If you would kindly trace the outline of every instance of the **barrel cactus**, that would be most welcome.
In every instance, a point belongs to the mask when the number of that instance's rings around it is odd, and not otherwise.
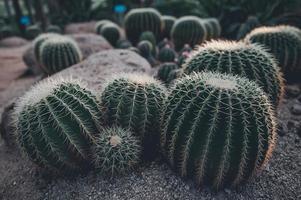
[[[35,38],[42,33],[42,32],[41,28],[37,25],[30,25],[32,26],[28,26],[26,29],[26,37],[30,39],[34,39]]]
[[[152,45],[153,49],[152,47],[152,54],[155,56],[157,53],[157,47],[156,49],[157,41],[155,36],[152,32],[148,31],[146,31],[142,33],[139,38],[139,42],[144,41],[149,41]]]
[[[162,20],[164,24],[164,27],[162,33],[162,37],[165,38],[170,38],[171,30],[176,20],[176,18],[172,16],[169,16],[165,15],[167,16],[162,16]]]
[[[271,101],[276,105],[279,103],[283,94],[283,89],[284,87],[282,74],[273,56],[266,52],[264,48],[256,44],[250,44],[248,45],[242,42],[218,41],[213,41],[205,44],[193,52],[191,57],[187,59],[184,65],[184,73],[189,74],[193,72],[210,71],[225,73],[242,76],[256,82],[269,96]]]
[[[46,32],[49,33],[56,33],[61,34],[62,32],[62,30],[59,26],[55,25],[50,25],[46,28]]]
[[[109,82],[101,95],[101,104],[104,124],[108,126],[116,125],[128,129],[134,133],[141,141],[145,158],[152,159],[156,153],[159,146],[160,130],[160,117],[162,108],[163,108],[165,96],[165,88],[155,79],[145,74],[128,74],[118,78],[117,78]]]
[[[17,103],[15,111],[15,121],[17,141],[25,154],[35,163],[39,166],[58,173],[65,173],[76,172],[92,168],[90,161],[91,147],[95,136],[99,131],[100,127],[99,123],[101,118],[99,104],[97,98],[89,90],[85,89],[85,84],[70,78],[63,79],[61,78],[50,78],[40,82],[31,88]]]
[[[169,83],[174,79],[173,75],[170,74],[173,74],[173,71],[179,69],[179,66],[175,63],[171,62],[168,62],[161,64],[159,67],[156,77],[157,78],[163,82],[168,84]]]
[[[179,66],[181,66],[185,63],[186,59],[188,59],[192,51],[192,48],[187,44],[185,44],[183,48],[182,48],[178,54],[178,60],[177,62]]]
[[[158,60],[161,62],[174,62],[176,58],[177,55],[175,51],[168,45],[165,46],[165,47],[160,50],[158,56]]]
[[[156,39],[159,39],[163,27],[163,23],[161,19],[161,14],[156,10],[152,8],[136,8],[138,9],[133,9],[129,11],[125,17],[125,30],[127,38],[131,41],[134,45],[138,43],[139,37],[142,33],[146,31],[150,31],[155,35]]]
[[[104,128],[99,135],[95,140],[95,144],[92,149],[93,161],[96,170],[102,174],[111,176],[111,177],[117,174],[122,174],[130,170],[138,164],[140,159],[141,150],[142,148],[139,139],[130,131],[123,129],[119,127],[113,127],[109,128]]]
[[[43,43],[40,48],[40,58],[39,60],[41,61],[42,69],[46,74],[53,74],[66,68],[78,63],[82,60],[82,54],[76,42],[70,38],[61,36],[59,37],[53,37],[48,39],[44,42]]]
[[[176,51],[178,51],[183,48],[185,44],[188,44],[193,47],[198,44],[201,44],[206,38],[206,31],[204,26],[201,22],[200,18],[193,16],[186,16],[178,19],[173,26],[171,33],[171,37],[174,43]]]
[[[217,190],[226,187],[236,186],[244,182],[263,168],[269,159],[274,148],[276,137],[276,129],[275,114],[265,93],[259,88],[257,84],[244,78],[230,75],[208,72],[203,72],[182,78],[176,81],[166,102],[166,106],[163,112],[162,125],[161,145],[165,156],[172,168],[183,177],[194,178],[197,184],[201,187],[206,184]]]
[[[109,41],[109,42],[112,46],[116,46],[117,42],[121,37],[121,32],[120,28],[117,24],[111,23],[107,23],[103,25],[100,31],[101,35],[107,40]]]
[[[285,75],[291,75],[295,76],[295,75],[299,76],[301,73],[301,37],[297,35],[295,31],[294,31],[288,26],[277,26],[273,27],[260,27],[255,29],[248,34],[245,38],[246,43],[258,43],[263,45],[267,47],[270,52],[274,55],[279,62],[282,69]]]
[[[245,23],[241,24],[238,31],[237,35],[237,39],[241,39],[243,38],[250,32],[257,27],[260,26],[260,22],[258,18],[255,16],[249,16]]]
[[[213,38],[218,38],[220,36],[221,32],[221,28],[219,22],[216,18],[208,18],[206,19],[201,19],[201,22],[205,28],[207,34],[206,35],[206,40],[215,39]]]
[[[108,20],[102,20],[98,21],[95,25],[95,31],[97,34],[101,34],[101,30],[102,26],[108,23],[112,23],[112,21]]]
[[[139,43],[137,47],[139,51],[141,56],[145,58],[152,66],[156,65],[156,61],[153,56],[152,54],[154,46],[153,48],[153,45],[148,41],[143,41],[139,42]]]

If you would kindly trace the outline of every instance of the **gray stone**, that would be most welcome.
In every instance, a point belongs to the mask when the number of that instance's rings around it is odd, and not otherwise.
[[[1,48],[5,47],[9,47],[10,48],[23,46],[29,43],[27,40],[20,37],[17,37],[13,36],[15,37],[10,37],[0,40],[0,46]]]
[[[95,33],[95,26],[96,22],[94,21],[90,22],[78,23],[72,23],[66,26],[65,29],[65,34],[69,34],[86,33]]]
[[[301,105],[300,104],[296,104],[292,106],[291,110],[292,114],[297,115],[301,115]]]

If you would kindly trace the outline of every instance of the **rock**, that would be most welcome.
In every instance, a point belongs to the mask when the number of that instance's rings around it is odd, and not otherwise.
[[[291,109],[292,114],[297,115],[301,115],[301,105],[300,104],[296,104],[292,106]]]
[[[278,126],[278,135],[282,137],[282,136],[286,135],[287,131],[287,128],[283,123],[279,123]]]
[[[3,112],[1,116],[0,129],[0,134],[2,138],[7,146],[14,146],[15,144],[15,138],[13,135],[14,130],[13,123],[12,115],[13,113],[14,103],[9,103],[8,106],[5,107]]]
[[[291,86],[287,86],[286,89],[286,96],[290,98],[294,98],[298,97],[299,93],[300,95],[300,90],[298,86],[292,85]]]
[[[15,37],[10,37],[0,40],[0,47],[6,47],[10,48],[23,46],[29,43],[27,40],[20,37],[17,37],[13,36]]]
[[[69,34],[86,33],[95,33],[95,26],[96,22],[94,21],[90,22],[78,23],[73,23],[66,26],[65,29],[65,34]]]

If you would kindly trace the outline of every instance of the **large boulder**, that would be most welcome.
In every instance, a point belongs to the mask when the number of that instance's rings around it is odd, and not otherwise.
[[[95,26],[96,22],[94,21],[90,22],[78,23],[73,23],[66,26],[65,29],[65,34],[70,34],[87,33],[95,33]]]
[[[17,37],[13,36],[15,37],[10,37],[0,40],[0,47],[3,48],[10,48],[23,46],[29,43],[26,39],[19,37]]]
[[[101,36],[94,34],[89,33],[87,34],[72,34],[67,36],[69,36],[75,40],[78,44],[83,54],[83,59],[85,59],[91,55],[98,52],[110,49],[112,49],[112,46]],[[29,69],[35,74],[40,74],[41,72],[39,65],[36,61],[32,44],[31,44],[25,52],[23,56],[23,60]]]

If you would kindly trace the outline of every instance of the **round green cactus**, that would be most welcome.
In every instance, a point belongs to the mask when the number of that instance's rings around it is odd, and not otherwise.
[[[165,46],[165,47],[160,50],[158,56],[158,60],[161,62],[174,62],[176,58],[177,55],[175,51],[168,45]]]
[[[212,38],[216,38],[220,37],[221,33],[221,26],[219,20],[215,18],[207,18],[206,20],[206,24],[207,22],[210,26],[211,31],[212,29]]]
[[[174,24],[176,20],[176,18],[172,16],[162,16],[162,20],[164,24],[164,27],[162,33],[163,38],[170,38],[171,31]]]
[[[260,22],[258,18],[255,16],[249,16],[245,23],[241,24],[238,31],[237,35],[237,39],[241,39],[245,37],[248,33],[257,27],[260,26]]]
[[[157,78],[163,82],[168,84],[174,78],[172,74],[173,74],[173,71],[179,69],[179,66],[175,63],[171,62],[168,62],[161,64],[159,67],[156,77]]]
[[[125,30],[127,37],[134,45],[138,43],[139,39],[139,37],[143,32],[148,31],[152,32],[158,40],[160,36],[162,31],[163,25],[163,23],[161,19],[161,14],[156,10],[152,8],[136,8],[138,9],[133,9],[129,11],[125,17]]]
[[[242,76],[256,82],[268,95],[273,103],[277,106],[282,97],[284,87],[282,74],[273,56],[266,52],[264,48],[256,44],[250,44],[248,45],[242,42],[218,41],[213,41],[205,44],[193,52],[191,57],[187,59],[184,65],[184,73],[189,74],[193,72],[209,71],[232,74]]]
[[[161,110],[163,109],[166,89],[155,79],[145,74],[129,74],[119,78],[117,78],[109,82],[101,95],[101,104],[104,124],[108,126],[116,125],[131,130],[136,136],[140,138],[145,158],[152,159],[157,152],[156,152],[159,146],[160,130],[160,122]]]
[[[99,135],[95,140],[96,140],[94,147],[92,148],[94,165],[97,171],[98,171],[102,174],[111,176],[111,177],[117,174],[122,174],[130,170],[138,164],[140,160],[141,152],[142,148],[139,139],[134,136],[132,132],[118,127],[113,127],[109,128],[104,128]]]
[[[36,37],[42,33],[42,32],[41,28],[37,25],[30,25],[32,26],[28,26],[26,29],[26,34],[27,38],[32,39],[36,38]]]
[[[236,186],[246,181],[250,177],[263,168],[269,159],[274,148],[276,137],[276,129],[275,114],[265,93],[259,88],[257,84],[241,77],[224,74],[207,72],[185,77],[176,81],[166,102],[166,106],[163,112],[162,119],[162,126],[161,145],[166,158],[175,171],[183,177],[194,178],[196,182],[199,186],[208,185],[218,190],[224,187]]]
[[[266,46],[269,52],[273,54],[280,64],[280,66],[285,75],[295,75],[299,76],[301,73],[301,37],[294,31],[288,26],[276,26],[274,27],[260,27],[255,29],[248,34],[245,38],[245,43],[258,43]]]
[[[102,26],[108,23],[114,23],[112,21],[108,20],[102,20],[98,21],[95,25],[95,32],[100,35],[101,33]]]
[[[40,82],[29,90],[17,103],[15,111],[16,131],[17,140],[23,151],[33,162],[40,166],[55,172],[64,173],[77,172],[91,168],[90,159],[91,150],[90,147],[94,140],[95,134],[99,133],[101,117],[99,103],[94,95],[86,89],[84,84],[70,78],[64,80],[60,78],[50,78]]]
[[[206,38],[206,31],[204,26],[201,22],[200,18],[193,16],[186,16],[178,19],[175,23],[172,29],[171,33],[171,37],[174,43],[176,51],[178,51],[183,48],[185,44],[188,44],[193,47],[198,44],[201,44]]]
[[[120,27],[117,25],[113,23],[107,23],[103,25],[100,31],[101,35],[106,39],[109,41],[112,46],[116,46],[117,45],[117,41],[121,38],[121,34]]]
[[[43,42],[40,48],[40,58],[42,69],[46,74],[53,74],[66,68],[78,63],[82,60],[82,54],[76,42],[70,38],[62,36],[58,37],[52,37],[48,39]]]
[[[153,49],[152,47],[152,53],[155,57],[157,53],[157,49],[156,47],[157,43],[155,35],[151,32],[150,31],[146,31],[142,33],[139,38],[139,42],[144,41],[149,41],[152,45]]]
[[[62,32],[62,30],[59,26],[55,25],[50,25],[46,28],[46,32],[49,33],[56,33],[61,34]]]
[[[153,45],[148,41],[143,41],[139,42],[139,43],[137,47],[139,51],[141,56],[144,57],[153,67],[156,63],[156,60],[154,58],[152,54],[154,46],[153,48]]]

